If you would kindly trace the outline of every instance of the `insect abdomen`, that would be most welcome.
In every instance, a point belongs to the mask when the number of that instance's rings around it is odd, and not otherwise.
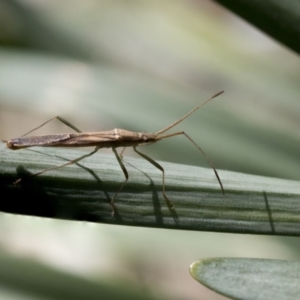
[[[69,139],[72,137],[72,134],[61,134],[57,135],[51,135],[35,136],[29,137],[15,138],[7,141],[6,143],[6,147],[15,150],[28,147],[39,146],[55,146],[56,144]]]

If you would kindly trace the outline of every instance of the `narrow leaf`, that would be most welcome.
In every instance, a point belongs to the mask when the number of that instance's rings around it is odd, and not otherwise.
[[[13,151],[0,145],[0,186],[2,191],[0,210],[11,213],[116,224],[209,231],[287,235],[300,235],[300,182],[244,174],[218,170],[226,194],[223,195],[213,170],[198,167],[159,162],[165,170],[166,178],[166,192],[174,207],[174,211],[168,207],[162,195],[162,172],[145,160],[126,157],[126,151],[123,160],[129,174],[129,180],[115,200],[116,213],[113,218],[110,202],[124,180],[124,176],[114,156],[98,152],[80,163],[45,173],[35,177],[27,176],[50,167],[56,166],[87,153],[80,150],[41,148],[33,148]],[[16,186],[12,183],[22,177],[22,182]],[[145,146],[141,151],[147,151]]]
[[[300,262],[296,262],[279,260],[236,258],[212,258],[198,261],[193,263],[190,268],[191,275],[198,281],[214,291],[232,298],[232,299],[265,300],[290,300],[298,299],[300,294],[300,287],[299,283],[300,273]]]
[[[217,2],[228,8],[272,37],[293,50],[300,53],[300,45],[299,41],[300,29],[300,8],[298,0],[289,0],[285,1],[277,0],[267,0],[263,1],[255,0],[239,0],[235,1],[227,0],[214,0]]]

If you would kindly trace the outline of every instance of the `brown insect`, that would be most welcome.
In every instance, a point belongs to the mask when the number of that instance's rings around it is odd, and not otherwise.
[[[123,152],[126,147],[133,147],[134,151],[157,168],[162,172],[162,192],[167,204],[169,208],[174,208],[165,191],[165,173],[163,167],[151,158],[137,150],[136,147],[151,144],[167,138],[173,137],[179,135],[184,135],[203,155],[214,171],[222,192],[224,195],[224,189],[219,176],[215,168],[203,150],[183,131],[167,134],[163,134],[181,122],[206,103],[223,93],[223,90],[196,107],[180,119],[163,129],[155,133],[141,132],[133,132],[117,128],[109,131],[91,132],[82,132],[76,127],[66,120],[59,116],[54,117],[37,127],[28,132],[19,138],[15,138],[5,141],[7,148],[14,150],[36,146],[49,147],[80,147],[95,146],[95,149],[91,152],[78,158],[61,165],[46,169],[30,176],[38,176],[48,171],[53,170],[72,164],[76,163],[85,158],[92,155],[102,148],[111,148],[125,176],[125,180],[111,200],[111,204],[113,209],[112,215],[114,215],[114,201],[128,180],[129,176],[121,157],[115,149],[119,147],[124,147]],[[25,136],[47,124],[53,119],[57,119],[78,133],[46,135],[25,137]],[[22,177],[13,183],[21,183]]]

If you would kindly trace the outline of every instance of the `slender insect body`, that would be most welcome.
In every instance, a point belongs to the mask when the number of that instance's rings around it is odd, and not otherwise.
[[[125,147],[131,147],[139,145],[143,145],[155,142],[161,139],[154,134],[143,132],[133,132],[117,128],[113,130],[100,132],[92,132],[68,134],[45,135],[28,137],[24,137],[11,139],[6,142],[6,147],[15,150],[36,146],[49,147],[82,147],[97,146],[98,148]]]
[[[216,94],[201,104],[196,107],[177,121],[155,133],[141,132],[133,132],[126,130],[117,128],[108,131],[94,132],[82,132],[72,124],[66,120],[58,116],[56,116],[30,131],[21,137],[12,139],[5,141],[7,148],[14,150],[36,146],[51,147],[80,147],[95,146],[94,151],[59,166],[53,167],[31,175],[32,176],[36,176],[44,173],[44,172],[56,169],[79,162],[83,159],[92,155],[102,148],[112,148],[112,149],[125,177],[125,181],[124,181],[115,195],[111,200],[113,215],[115,210],[114,201],[118,194],[122,189],[129,178],[128,173],[122,161],[121,155],[117,153],[116,148],[121,147],[133,147],[134,151],[162,172],[162,192],[167,204],[169,208],[174,208],[171,202],[168,198],[165,191],[165,175],[164,170],[159,164],[149,157],[136,149],[137,146],[140,146],[154,143],[164,139],[180,135],[183,135],[202,153],[206,160],[212,168],[220,185],[222,193],[224,194],[224,188],[217,172],[213,165],[202,149],[194,141],[190,136],[183,131],[180,131],[168,134],[163,134],[181,122],[202,106],[222,93],[221,92]],[[46,135],[25,137],[25,136],[43,126],[55,118],[63,123],[77,132],[78,133],[62,134]],[[21,178],[15,182],[15,184],[21,182]]]

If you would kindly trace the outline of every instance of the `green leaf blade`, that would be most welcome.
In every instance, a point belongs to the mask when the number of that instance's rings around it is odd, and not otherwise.
[[[300,279],[300,262],[277,260],[241,258],[212,258],[210,259],[204,259],[193,263],[190,268],[191,275],[198,281],[213,290],[219,293],[235,299],[264,300],[298,299],[300,292],[299,277]]]
[[[225,189],[225,195],[222,194],[220,187],[212,169],[159,162],[164,168],[166,176],[166,192],[174,206],[174,210],[169,209],[162,195],[162,176],[160,171],[144,160],[124,157],[123,162],[129,173],[129,180],[115,201],[116,215],[112,217],[111,199],[124,181],[124,176],[114,156],[99,152],[79,163],[46,173],[36,177],[28,177],[28,173],[32,174],[53,166],[57,166],[82,155],[84,152],[80,150],[37,148],[13,151],[0,145],[0,170],[1,188],[5,195],[0,204],[0,210],[11,213],[32,215],[81,221],[90,221],[103,223],[191,230],[282,235],[300,235],[300,182],[218,170]],[[12,183],[20,177],[24,178],[20,184],[16,186]]]

